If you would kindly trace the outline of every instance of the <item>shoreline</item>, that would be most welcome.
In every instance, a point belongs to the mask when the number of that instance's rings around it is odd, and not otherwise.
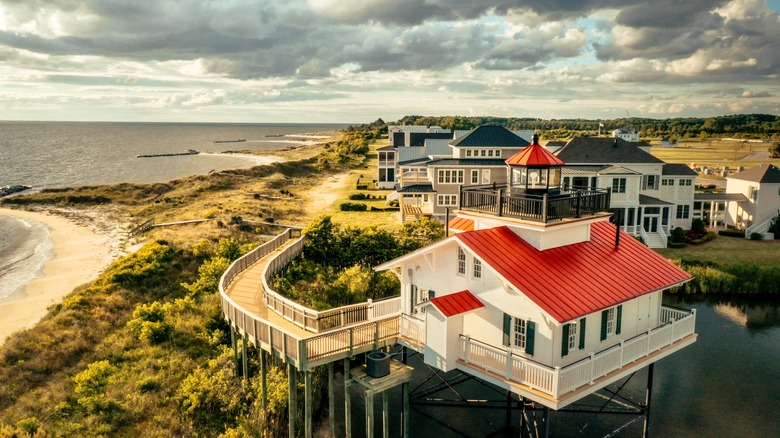
[[[0,215],[14,217],[43,224],[50,230],[49,238],[53,243],[53,256],[44,263],[42,271],[38,276],[24,286],[23,295],[0,303],[0,346],[15,332],[32,327],[48,314],[49,307],[60,302],[77,287],[96,279],[115,258],[110,236],[100,234],[85,226],[77,224],[66,218],[48,213],[11,209],[0,207]]]

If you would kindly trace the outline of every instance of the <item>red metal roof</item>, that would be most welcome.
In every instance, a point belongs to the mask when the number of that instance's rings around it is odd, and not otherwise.
[[[538,166],[561,166],[565,164],[565,162],[548,151],[537,143],[535,143],[525,148],[506,160],[507,165]]]
[[[467,290],[439,297],[435,297],[430,300],[433,305],[443,313],[446,317],[450,317],[462,313],[479,308],[484,307],[484,304],[471,293]]]
[[[474,220],[460,217],[456,217],[452,219],[448,224],[448,228],[461,231],[474,231]]]
[[[692,278],[689,274],[650,249],[633,237],[621,231],[620,247],[615,248],[615,226],[605,221],[591,224],[591,241],[539,251],[505,226],[457,234],[455,238],[462,242],[482,260],[558,322],[563,323],[615,305],[647,293],[668,288]]]

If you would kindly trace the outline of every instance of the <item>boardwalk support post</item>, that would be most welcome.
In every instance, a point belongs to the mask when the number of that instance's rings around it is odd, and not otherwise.
[[[267,358],[265,352],[261,349],[259,349],[260,360],[261,378],[262,407],[263,410],[266,410],[268,401],[267,394]]]
[[[333,437],[337,436],[335,434],[335,369],[334,362],[330,362],[328,365],[328,379],[329,409],[329,436]]]
[[[372,391],[366,391],[365,398],[366,425],[366,438],[374,438],[374,399]]]
[[[549,407],[545,406],[543,410],[543,417],[544,427],[542,437],[545,438],[549,438]]]
[[[238,350],[236,336],[236,332],[235,327],[231,326],[231,331],[230,329],[231,337],[231,344],[233,352],[236,374],[237,376],[239,373],[239,367],[240,369],[239,363]]]
[[[242,366],[243,376],[244,380],[248,380],[249,376],[248,363],[248,354],[247,341],[247,337],[245,334],[242,338]]]
[[[402,383],[402,437],[407,438],[410,436],[410,432],[409,409],[410,405],[409,394],[409,382]]]
[[[389,411],[389,401],[387,391],[382,391],[382,400],[383,432],[383,438],[390,438]]]
[[[305,410],[304,414],[305,416],[305,438],[312,438],[312,418],[313,414],[312,409],[312,372],[307,370],[305,373]]]
[[[345,438],[351,438],[351,398],[350,389],[351,383],[350,358],[348,357],[344,359],[344,380],[345,402]]]
[[[288,367],[288,432],[290,437],[296,437],[295,428],[295,423],[297,416],[297,372],[293,364],[289,362]]]

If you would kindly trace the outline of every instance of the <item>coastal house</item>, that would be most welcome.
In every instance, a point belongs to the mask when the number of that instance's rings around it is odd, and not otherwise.
[[[726,195],[733,197],[737,196],[738,202],[729,202],[727,208],[728,223],[746,231],[746,237],[750,237],[751,233],[766,233],[771,223],[772,219],[780,214],[780,170],[777,166],[770,164],[763,164],[731,175],[726,178]]]
[[[423,148],[398,148],[399,179],[396,189],[402,213],[402,220],[424,216],[433,217],[444,221],[447,208],[459,207],[461,187],[465,187],[506,183],[507,179],[505,160],[531,143],[525,137],[531,138],[532,131],[511,131],[499,126],[481,126],[469,131],[455,131],[453,139],[446,141],[439,139],[426,139]]]
[[[453,135],[452,131],[436,126],[398,125],[392,125],[388,127],[388,146],[378,149],[378,163],[377,186],[382,189],[393,189],[397,181],[398,163],[397,157],[399,149],[406,148],[422,148],[426,139],[451,139]]]
[[[422,353],[426,364],[443,371],[457,369],[555,410],[562,408],[696,341],[694,312],[663,306],[661,301],[663,291],[691,280],[691,276],[609,222],[609,191],[581,183],[564,185],[562,175],[568,164],[534,142],[505,160],[506,183],[489,186],[462,186],[458,208],[448,226],[451,235],[445,239],[377,266],[375,270],[392,270],[402,283],[398,343]],[[635,180],[638,191],[642,173],[618,166],[604,178],[624,177]]]
[[[628,233],[641,238],[649,247],[665,247],[670,230],[675,227],[690,229],[691,225],[696,173],[686,165],[666,163],[650,154],[650,145],[645,142],[631,142],[618,138],[574,138],[557,152],[556,156],[567,163],[563,168],[563,187],[578,189],[611,188],[610,206],[614,215],[613,222],[619,223]]]
[[[613,138],[619,138],[626,141],[631,142],[639,142],[639,132],[632,128],[621,128],[613,130],[611,134]]]

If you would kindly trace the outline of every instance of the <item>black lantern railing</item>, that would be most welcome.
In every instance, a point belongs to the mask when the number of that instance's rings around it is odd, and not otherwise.
[[[553,195],[519,194],[513,194],[506,184],[501,185],[493,184],[489,185],[462,187],[460,191],[460,210],[492,214],[498,216],[516,218],[546,223],[552,221],[609,211],[610,189],[574,190]]]

